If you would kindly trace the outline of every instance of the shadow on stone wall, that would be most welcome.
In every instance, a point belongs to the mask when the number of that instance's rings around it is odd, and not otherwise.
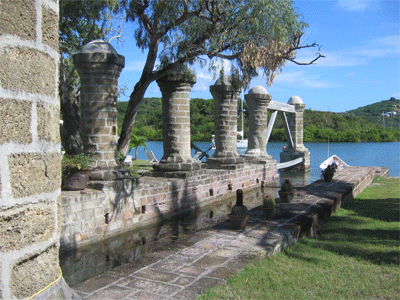
[[[154,206],[156,211],[158,215],[159,222],[157,223],[156,236],[159,236],[163,230],[163,226],[169,225],[171,228],[171,232],[172,238],[176,237],[176,239],[183,235],[184,236],[192,232],[193,232],[193,221],[198,220],[198,213],[200,209],[198,204],[198,200],[197,195],[189,196],[188,189],[188,183],[186,182],[182,192],[180,192],[180,187],[175,180],[172,184],[172,198],[170,202],[170,211],[179,213],[170,213],[166,213],[162,212],[158,205]]]
[[[140,213],[140,207],[135,207],[134,190],[136,183],[136,178],[126,179],[122,180],[114,181],[113,185],[113,189],[115,197],[111,203],[112,210],[110,220],[117,220],[120,213],[127,209],[131,208],[131,204],[136,213]]]

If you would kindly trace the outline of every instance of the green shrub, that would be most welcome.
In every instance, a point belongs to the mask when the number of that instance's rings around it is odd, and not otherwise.
[[[280,191],[283,192],[287,192],[285,193],[291,192],[295,191],[294,190],[293,186],[287,178],[284,183],[282,185]]]
[[[263,202],[263,207],[268,209],[272,209],[275,208],[275,200],[269,195],[268,195],[264,197]]]
[[[64,155],[62,158],[62,167],[63,169],[67,168],[88,169],[90,165],[93,161],[93,154],[86,155],[82,153],[81,154],[73,155],[74,156]]]
[[[239,206],[235,205],[232,209],[231,211],[231,215],[236,216],[246,216],[248,214],[248,210],[246,206],[244,205]]]

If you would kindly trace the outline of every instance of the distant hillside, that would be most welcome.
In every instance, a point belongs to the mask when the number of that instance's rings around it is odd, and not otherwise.
[[[352,114],[356,116],[375,117],[380,117],[384,113],[393,112],[397,112],[397,114],[400,114],[400,99],[397,99],[393,97],[388,100],[385,100],[372,104],[348,111],[348,113]]]
[[[400,130],[400,100],[393,97],[388,100],[384,100],[379,102],[362,107],[352,110],[347,112],[355,116],[364,116],[367,121],[375,123],[385,127],[392,127]]]
[[[400,100],[392,98],[390,100],[386,100],[343,113],[335,113],[319,111],[314,111],[310,109],[306,109],[304,115],[304,142],[325,142],[329,140],[332,142],[374,142],[395,141],[400,140]],[[136,119],[133,133],[137,135],[144,136],[149,140],[154,140],[158,141],[162,140],[162,113],[161,98],[145,98],[140,107]],[[206,100],[197,98],[191,100],[191,127],[192,141],[210,141],[212,133],[214,135],[214,99]],[[270,141],[286,141],[286,132],[282,118],[278,117],[271,135]],[[121,128],[124,113],[127,107],[127,102],[119,102],[118,109],[119,128]],[[244,104],[245,112],[245,137],[248,133],[248,109],[246,101]],[[396,111],[389,116],[382,116],[382,113],[387,113]],[[241,118],[238,118],[238,124],[241,124]]]

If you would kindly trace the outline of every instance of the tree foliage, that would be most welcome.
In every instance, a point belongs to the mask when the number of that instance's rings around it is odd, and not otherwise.
[[[90,0],[60,0],[59,3],[60,11],[59,32],[60,54],[64,56],[68,56],[81,50],[84,45],[95,39],[103,38],[109,33],[111,20],[112,16],[111,12],[115,11],[118,7],[118,0],[98,0],[94,1]]]
[[[184,0],[180,1],[134,0],[121,0],[127,14],[127,20],[135,23],[137,28],[133,34],[138,47],[147,52],[147,57],[141,77],[135,86],[131,95],[123,123],[119,143],[119,149],[122,153],[126,152],[139,106],[150,83],[164,76],[183,65],[189,65],[198,60],[204,66],[208,61],[210,69],[216,71],[216,66],[220,64],[219,59],[226,59],[232,62],[231,66],[233,82],[240,86],[246,86],[252,78],[258,75],[259,69],[266,77],[267,83],[271,84],[276,73],[284,67],[286,61],[290,61],[300,64],[310,64],[322,56],[319,52],[319,48],[317,44],[302,45],[301,41],[306,25],[295,11],[290,0],[276,0],[272,1],[258,0]],[[300,63],[295,60],[297,50],[309,47],[318,47],[316,58],[310,62]]]
[[[73,65],[71,55],[81,50],[84,45],[93,40],[98,39],[104,39],[106,35],[110,33],[112,12],[118,8],[118,0],[59,0],[59,7],[60,11],[59,28],[60,78],[59,92],[60,96],[62,117],[64,122],[61,128],[61,133],[62,143],[67,154],[73,155],[79,154],[83,151],[81,138],[79,132],[79,90],[80,84],[79,77]]]
[[[200,98],[191,99],[190,106],[191,134],[191,140],[196,141],[211,141],[212,135],[214,132],[214,125],[215,111],[214,107],[215,105],[213,99],[209,100],[200,99]]]
[[[140,136],[133,134],[132,134],[128,150],[130,153],[134,148],[135,150],[135,155],[134,159],[136,160],[138,155],[138,147],[143,147],[141,148],[146,149],[146,139],[144,136]]]

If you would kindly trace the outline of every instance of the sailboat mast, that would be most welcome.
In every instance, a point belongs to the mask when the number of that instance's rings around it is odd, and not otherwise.
[[[328,134],[328,159],[329,157],[329,147],[330,137]]]
[[[244,91],[242,91],[241,104],[241,121],[242,125],[241,130],[241,138],[243,141],[244,137],[244,118],[243,111]]]

